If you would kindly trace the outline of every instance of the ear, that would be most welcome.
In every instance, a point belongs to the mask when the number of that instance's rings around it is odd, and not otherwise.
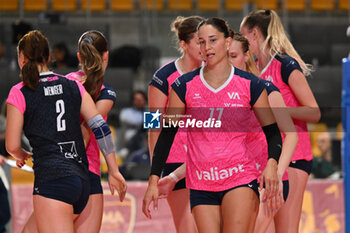
[[[81,57],[79,52],[77,52],[77,57],[79,61],[80,64],[81,62]]]
[[[180,42],[180,46],[183,51],[186,51],[187,49],[187,45],[185,41],[181,40]]]
[[[106,69],[108,64],[109,56],[109,51],[107,51],[103,53],[102,56],[103,65],[104,69]]]
[[[257,40],[259,38],[260,34],[260,31],[256,28],[258,27],[254,27],[252,30],[252,35],[254,40]]]

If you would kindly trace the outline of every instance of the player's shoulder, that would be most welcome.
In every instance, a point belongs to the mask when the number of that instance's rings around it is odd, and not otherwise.
[[[299,66],[299,65],[298,61],[294,58],[290,56],[289,55],[284,53],[285,54],[276,54],[275,59],[280,62],[281,62],[284,67],[293,66]]]
[[[172,86],[176,85],[177,86],[179,87],[180,86],[191,81],[196,77],[200,75],[200,72],[201,68],[202,67],[198,68],[190,72],[186,73],[182,75],[174,81],[173,85]]]

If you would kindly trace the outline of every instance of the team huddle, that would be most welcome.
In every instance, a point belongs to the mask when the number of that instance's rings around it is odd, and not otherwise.
[[[160,130],[150,130],[148,141],[152,166],[147,190],[144,197],[142,210],[146,217],[151,218],[150,206],[157,208],[159,198],[167,198],[177,233],[229,233],[298,232],[303,196],[312,164],[311,146],[306,123],[320,120],[320,110],[305,77],[309,75],[313,69],[301,59],[286,35],[279,17],[274,10],[258,10],[250,13],[241,21],[240,32],[232,31],[226,21],[220,18],[203,18],[199,16],[177,17],[171,26],[178,40],[179,50],[182,56],[158,69],[150,82],[148,93],[150,111],[161,111],[168,125]],[[49,57],[49,47],[47,38],[39,31],[31,31],[19,41],[17,51],[22,81],[11,89],[7,101],[6,149],[16,160],[19,167],[23,166],[28,158],[33,158],[35,180],[33,191],[34,212],[28,220],[22,232],[99,232],[102,220],[103,195],[100,177],[99,150],[104,154],[108,167],[108,182],[112,195],[116,189],[122,202],[127,189],[127,185],[117,166],[112,135],[106,122],[108,113],[114,104],[116,96],[114,90],[102,81],[108,62],[108,46],[104,35],[97,31],[87,31],[79,39],[78,54],[81,70],[64,76],[51,72],[48,67]],[[221,123],[216,127],[184,127],[176,123],[184,119],[180,116],[187,116],[204,122],[213,119]],[[22,130],[29,140],[34,151],[28,152],[21,148]]]

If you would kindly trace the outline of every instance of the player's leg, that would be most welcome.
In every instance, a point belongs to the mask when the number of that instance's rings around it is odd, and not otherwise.
[[[32,213],[29,217],[22,231],[22,233],[37,233],[38,231],[36,225],[34,212],[32,212]]]
[[[89,196],[89,199],[87,204],[83,211],[77,218],[74,223],[75,231],[77,233],[98,233],[100,230],[102,221],[103,209],[103,194],[94,194]]]
[[[63,233],[61,232],[70,233],[74,233],[74,229],[73,220],[74,216],[73,211],[73,206],[67,203],[53,199],[48,198],[38,195],[34,195],[33,198],[34,208],[36,223],[38,230],[38,232],[43,233]]]
[[[273,216],[267,216],[265,212],[266,204],[265,202],[260,201],[259,206],[258,216],[257,217],[254,230],[254,233],[265,233],[273,221]],[[262,197],[264,193],[264,189],[259,192],[261,197]]]
[[[220,206],[218,205],[197,205],[192,209],[192,213],[194,217],[198,231],[200,233],[221,233],[221,215]]]
[[[222,202],[223,233],[252,233],[254,230],[255,223],[258,212],[259,206],[259,198],[255,190],[249,187],[238,187],[227,192],[224,196]]]
[[[171,210],[173,218],[177,233],[193,233],[197,232],[197,230],[194,219],[191,213],[190,201],[189,194],[189,190],[185,188],[177,190],[176,190],[169,193],[167,200]]]
[[[102,222],[103,210],[103,189],[102,189],[100,176],[92,172],[89,172],[90,184],[90,190],[88,202],[83,210],[77,218],[74,223],[75,231],[77,233],[96,233],[100,232]]]
[[[288,168],[289,182],[289,194],[286,202],[275,216],[275,223],[276,233],[297,233],[299,228],[299,223],[301,215],[302,209],[303,197],[306,186],[308,179],[309,174],[303,170],[296,168],[290,167]]]

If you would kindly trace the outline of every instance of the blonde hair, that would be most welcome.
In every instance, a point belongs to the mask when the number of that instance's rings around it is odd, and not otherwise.
[[[291,43],[286,33],[279,17],[277,13],[273,10],[257,10],[250,13],[243,19],[242,26],[244,26],[251,30],[255,27],[258,28],[265,38],[263,45],[263,50],[269,47],[269,53],[272,57],[275,53],[280,54],[287,54],[297,60],[305,76],[309,76],[313,70],[312,65],[306,63],[302,60],[300,56]]]
[[[235,41],[239,42],[241,45],[242,49],[244,53],[248,53],[249,58],[247,62],[246,63],[246,71],[251,73],[257,76],[259,75],[259,72],[256,66],[254,58],[249,49],[250,44],[249,43],[248,39],[245,36],[238,32],[234,32],[234,31],[230,29],[229,34],[230,32],[230,37]]]

